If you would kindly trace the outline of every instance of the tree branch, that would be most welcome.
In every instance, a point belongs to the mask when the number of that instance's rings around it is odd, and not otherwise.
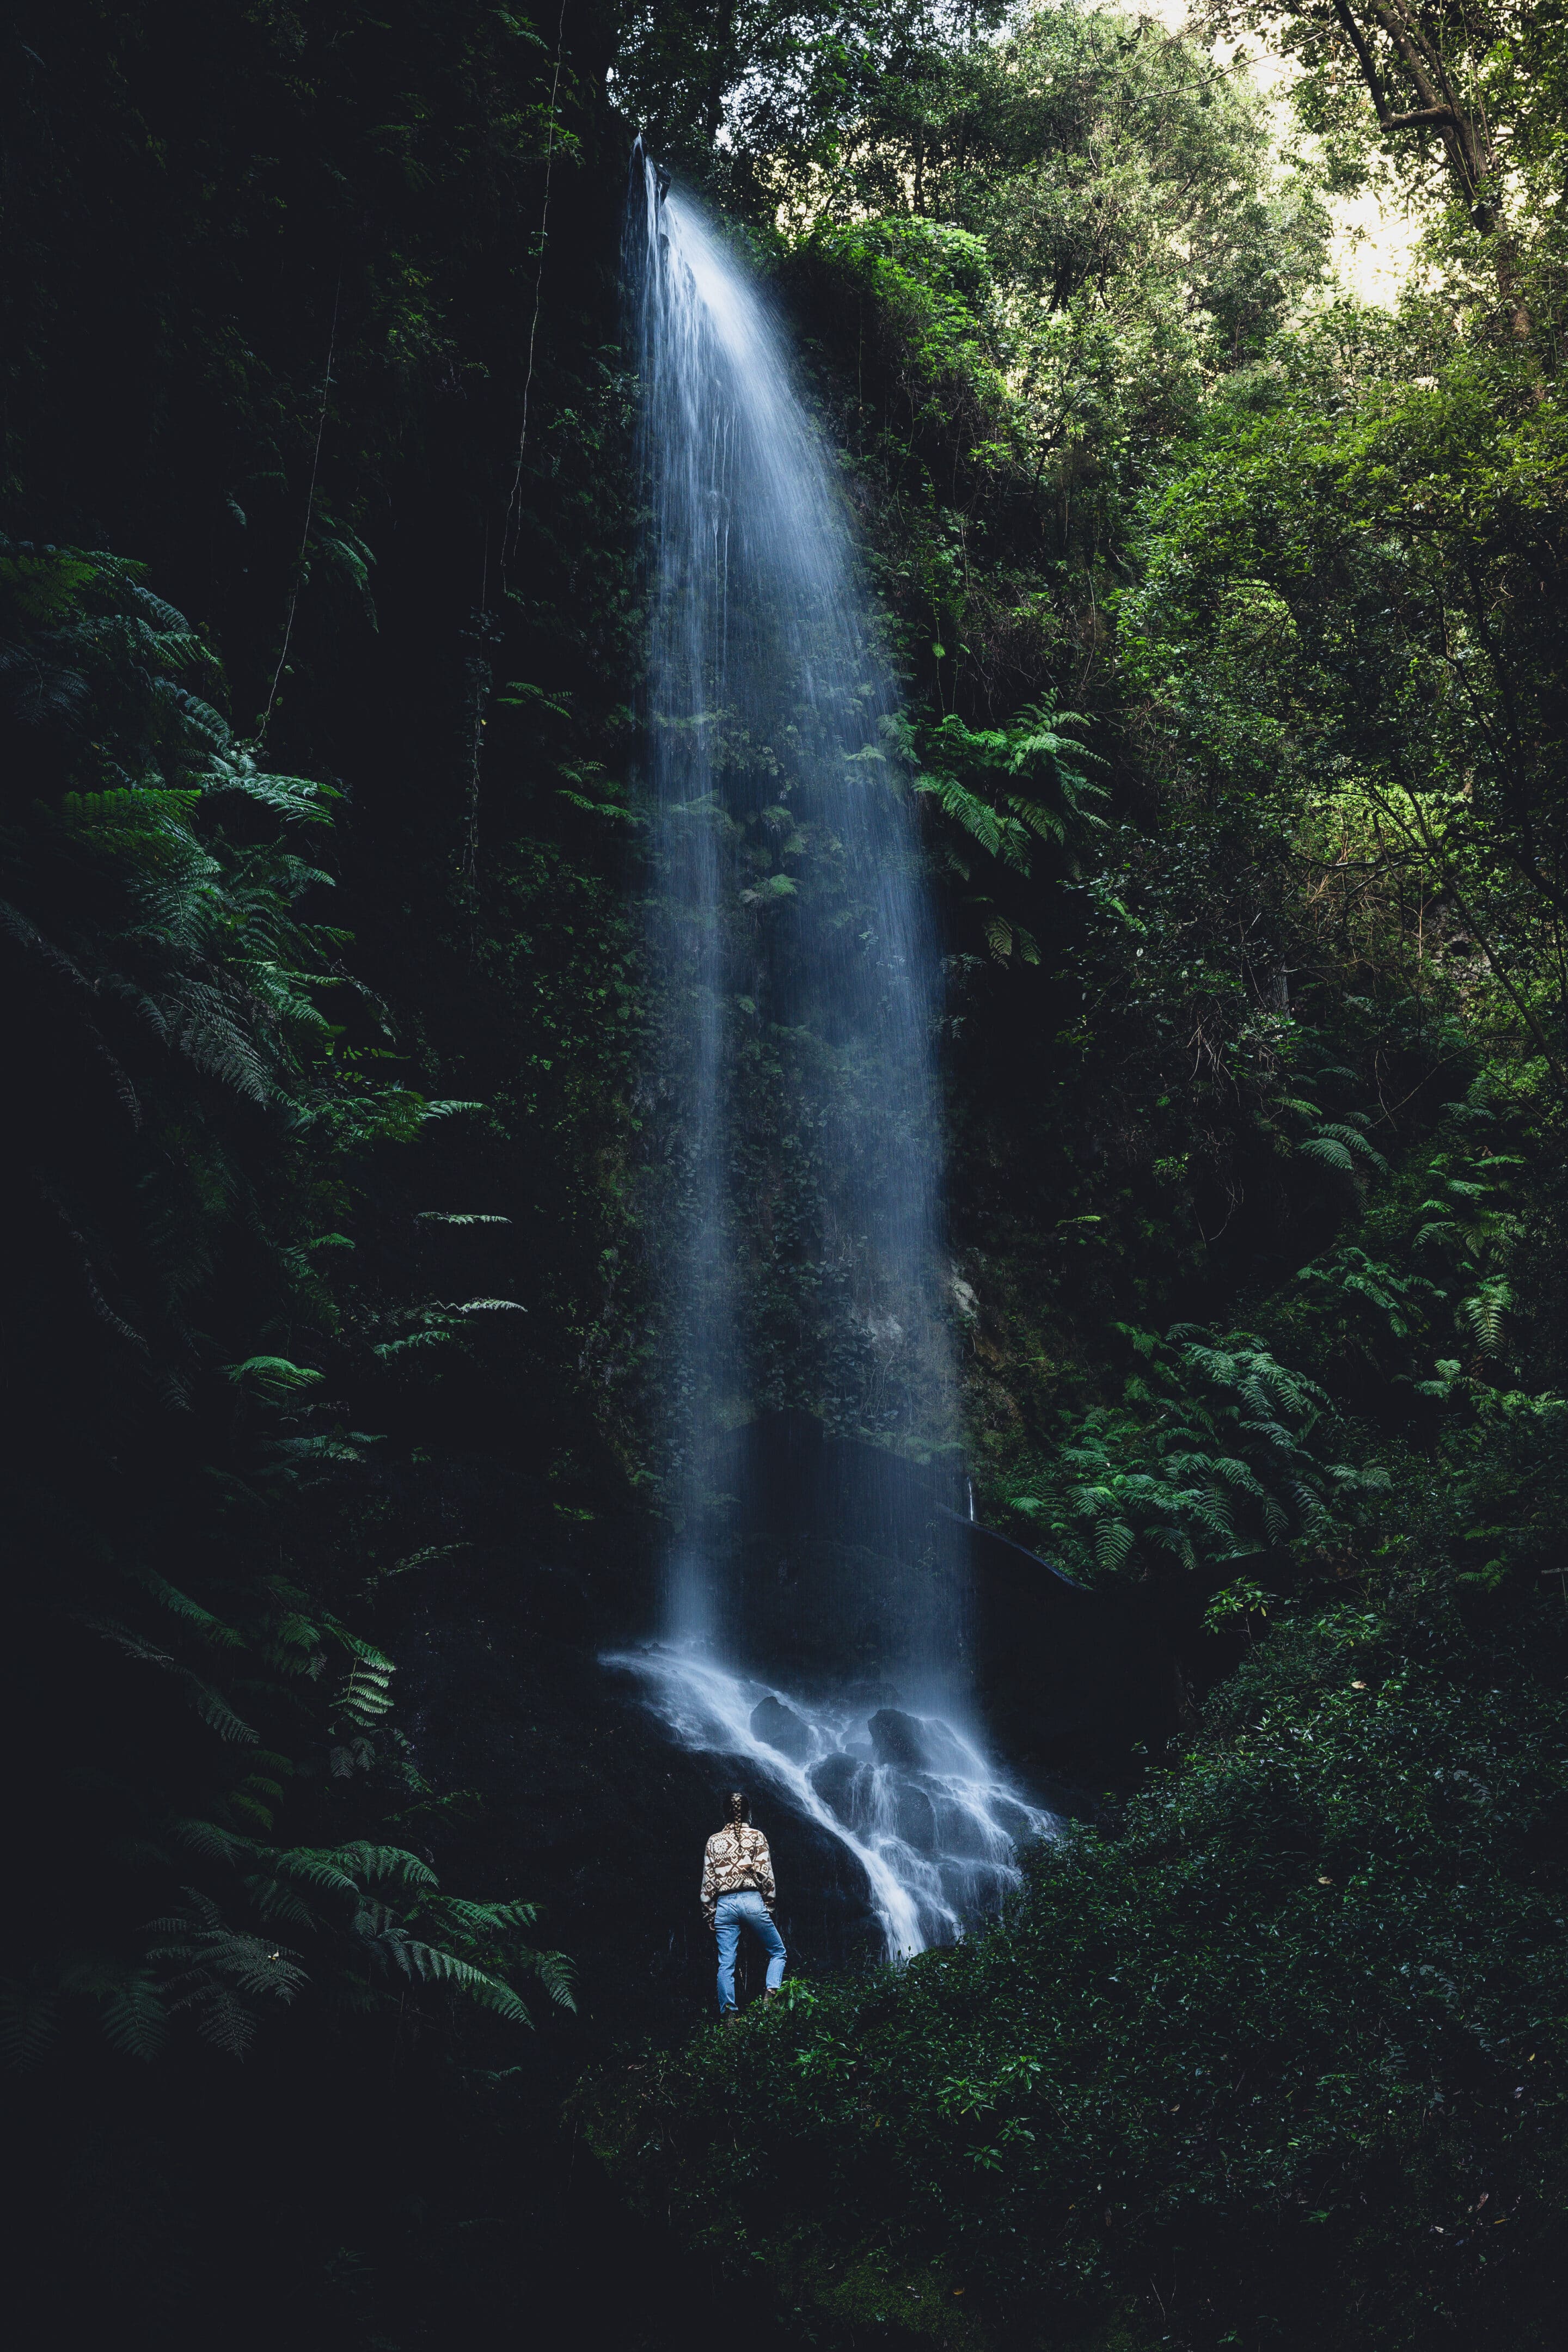
[[[1382,131],[1387,135],[1407,130],[1434,130],[1440,134],[1453,176],[1466,200],[1475,207],[1491,163],[1489,143],[1459,105],[1445,65],[1394,0],[1367,0],[1368,10],[1392,44],[1422,103],[1417,107],[1396,111],[1365,34],[1346,0],[1332,0],[1335,17],[1352,48]]]

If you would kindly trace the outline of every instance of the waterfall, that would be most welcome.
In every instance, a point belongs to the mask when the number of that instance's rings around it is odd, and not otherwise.
[[[658,1007],[647,1092],[655,1155],[650,1226],[662,1303],[662,1441],[677,1534],[668,1559],[666,1642],[642,1655],[651,1702],[685,1743],[748,1758],[858,1853],[890,1951],[952,1932],[1011,1873],[1014,1832],[1046,1820],[1005,1798],[968,1732],[960,1470],[941,1212],[942,1137],[934,1063],[941,961],[900,754],[900,713],[857,555],[845,477],[803,400],[787,337],[755,271],[691,196],[669,186],[639,146],[633,162],[624,255],[631,336],[640,382],[649,615],[645,797],[651,844],[650,960]],[[746,1535],[750,1453],[736,1434],[788,1408],[919,1468],[927,1503],[884,1541],[852,1510],[841,1538],[779,1548]],[[794,1724],[784,1751],[756,1730]]]

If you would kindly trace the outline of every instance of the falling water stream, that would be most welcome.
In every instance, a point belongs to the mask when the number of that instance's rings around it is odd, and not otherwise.
[[[801,397],[787,335],[755,271],[690,196],[668,185],[639,147],[633,162],[624,262],[640,388],[650,608],[646,781],[653,866],[648,948],[660,1006],[647,1085],[656,1149],[651,1229],[663,1308],[664,1453],[679,1532],[668,1559],[665,1641],[624,1659],[675,1739],[749,1766],[858,1860],[890,1955],[950,1939],[1014,1877],[1016,1844],[1051,1823],[1006,1790],[970,1727],[962,1518],[973,1516],[960,1471],[941,1207],[942,1152],[934,1058],[941,962],[900,758],[900,712],[858,565],[844,476]],[[846,1542],[796,1588],[722,1534],[727,1440],[786,1406],[921,1468],[936,1498],[916,1543]],[[868,1707],[791,1671],[777,1578],[813,1616],[817,1664],[837,1643],[844,1693],[877,1676],[885,1696]]]

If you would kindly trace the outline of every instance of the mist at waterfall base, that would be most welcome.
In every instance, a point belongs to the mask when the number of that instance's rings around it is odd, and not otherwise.
[[[1050,1817],[1009,1792],[985,1759],[973,1721],[967,1594],[954,1516],[963,1496],[941,1205],[942,1151],[935,1062],[941,961],[900,757],[899,708],[858,568],[843,478],[800,394],[786,333],[755,271],[687,193],[670,187],[639,147],[633,160],[624,250],[630,335],[640,381],[649,610],[645,799],[650,831],[649,961],[658,1008],[647,1087],[651,1244],[662,1310],[660,1443],[672,1517],[663,1642],[622,1657],[674,1739],[745,1768],[856,1855],[889,1956],[952,1938],[1015,1879],[1016,1843],[1047,1830]],[[865,1462],[834,1529],[763,1502],[762,1433],[805,1409]]]

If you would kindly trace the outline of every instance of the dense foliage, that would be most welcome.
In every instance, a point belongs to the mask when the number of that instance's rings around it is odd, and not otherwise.
[[[795,227],[780,272],[812,331],[905,658],[924,690],[911,748],[950,893],[959,1224],[970,1304],[969,1408],[988,1508],[1086,1580],[1138,1596],[1167,1629],[1178,1664],[1174,1758],[1118,1816],[1037,1857],[1016,1911],[988,1937],[868,1985],[805,1985],[741,2034],[611,2072],[579,2104],[581,2126],[629,2192],[816,2337],[1110,2344],[1545,2342],[1561,2251],[1564,1622],[1553,1577],[1568,1428],[1558,1329],[1562,1107],[1560,236],[1555,194],[1502,216],[1495,159],[1531,152],[1542,94],[1477,118],[1394,124],[1377,75],[1360,97],[1313,51],[1299,95],[1333,183],[1446,163],[1458,210],[1432,214],[1426,291],[1392,317],[1317,290],[1324,227],[1310,156],[1281,172],[1262,121],[1200,50],[1103,16],[1064,8],[930,66],[915,128],[904,76],[804,175],[781,147],[767,187]],[[1467,26],[1443,71],[1476,102],[1479,35]]]
[[[1565,2139],[1563,2077],[1565,1641],[1555,1597],[1510,1624],[1481,1608],[1461,1617],[1434,1582],[1413,1578],[1395,1611],[1341,1603],[1257,1648],[1179,1770],[1159,1777],[1110,1838],[1079,1832],[1035,1858],[1026,1893],[1000,1928],[855,1986],[800,1984],[737,2037],[711,2030],[682,2059],[650,2058],[582,2101],[583,2123],[608,2162],[734,2277],[764,2280],[809,2336],[948,2343],[1543,2344],[1555,2335]]]
[[[526,2281],[642,2228],[628,2307],[649,2343],[748,2311],[794,2342],[1426,2346],[1545,2343],[1563,2259],[1568,1449],[1563,527],[1562,30],[1552,9],[1216,4],[1209,32],[1263,34],[1293,60],[1300,145],[1226,53],[1119,10],[894,1],[550,7],[52,4],[5,28],[0,508],[0,946],[11,988],[10,1287],[3,1371],[18,1935],[4,1964],[5,2053],[33,2086],[41,2273],[171,2342],[208,2328],[413,2347],[512,2321]],[[632,130],[721,205],[795,325],[906,687],[906,753],[945,929],[952,1237],[971,1458],[983,1513],[1155,1629],[1171,1701],[994,1931],[895,1977],[802,1980],[763,2019],[686,2044],[661,2002],[687,1866],[658,1851],[631,1906],[623,1802],[654,1839],[681,1836],[590,1671],[642,1607],[661,1497],[648,1441],[661,1370],[645,1270],[658,1181],[640,1077],[637,499],[616,265]],[[1352,300],[1329,274],[1331,197],[1369,181],[1418,207],[1421,277],[1393,314]],[[573,2112],[622,2201],[558,2165],[552,2115],[590,2059]],[[434,1764],[441,1663],[463,1633],[465,1715]],[[689,2256],[711,2305],[659,2284],[647,2248]],[[236,2289],[261,2234],[280,2251],[254,2312]],[[240,2195],[205,2153],[222,2137],[250,2152]],[[569,1740],[637,1785],[572,1777]]]
[[[13,1098],[36,1139],[31,1166],[13,1171],[13,1214],[38,1237],[17,1306],[35,1318],[32,1345],[11,1363],[7,1420],[18,1444],[6,1504],[13,1541],[51,1563],[33,1591],[24,1707],[37,1752],[68,1706],[91,1699],[49,1834],[100,1861],[54,1889],[48,1929],[36,1920],[31,1971],[5,1986],[7,2054],[20,2063],[45,2054],[60,1994],[96,2000],[114,2047],[150,2058],[181,2011],[217,2046],[240,2055],[255,2035],[258,2003],[291,2003],[311,1973],[326,1972],[336,1999],[363,2006],[414,1982],[446,1983],[523,2022],[521,2000],[488,1963],[533,1916],[526,1905],[455,1902],[420,1855],[372,1835],[353,1799],[314,1808],[316,1834],[275,1843],[292,1780],[325,1768],[340,1782],[371,1768],[389,1710],[394,1663],[346,1619],[353,1581],[290,1569],[298,1521],[335,1465],[359,1465],[374,1442],[317,1396],[356,1318],[332,1273],[361,1162],[458,1107],[376,1081],[373,1061],[327,1013],[343,934],[301,916],[300,901],[327,880],[290,835],[330,821],[321,787],[266,771],[187,678],[217,686],[211,650],[119,560],[10,543],[0,555],[12,756],[41,797],[17,811],[8,844],[14,898],[4,908],[20,1037]],[[480,1298],[412,1314],[416,1337],[437,1339],[513,1302]],[[79,1428],[77,1479],[62,1486],[57,1424]],[[132,1685],[163,1683],[136,1705],[90,1644],[105,1649]],[[556,1998],[570,2000],[564,1962],[533,1956]],[[127,1939],[123,1908],[153,1909],[175,1903]],[[83,1360],[79,1321],[85,1314],[108,1338]],[[431,1798],[416,1768],[402,1764],[405,1801]],[[162,1434],[171,1416],[192,1424],[184,1444]],[[383,1360],[413,1343],[398,1337],[371,1346]],[[41,1664],[64,1654],[67,1688]],[[321,1955],[308,1972],[291,1937]]]

